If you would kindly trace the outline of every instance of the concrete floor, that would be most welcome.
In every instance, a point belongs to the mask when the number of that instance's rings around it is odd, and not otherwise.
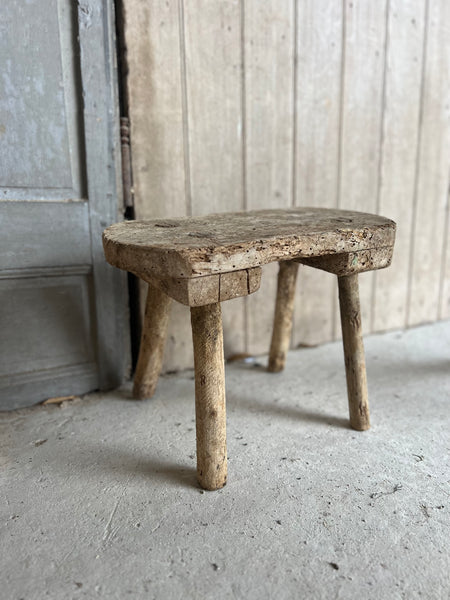
[[[219,492],[201,492],[195,482],[194,384],[192,371],[162,378],[153,401],[130,401],[130,386],[114,393],[90,395],[74,401],[1,414],[1,441],[0,598],[6,600],[102,598],[209,599],[439,599],[450,598],[450,321],[409,331],[367,337],[366,346],[373,429],[362,434],[348,429],[343,358],[340,343],[291,352],[284,374],[268,375],[259,364],[234,363],[227,366],[229,484]]]

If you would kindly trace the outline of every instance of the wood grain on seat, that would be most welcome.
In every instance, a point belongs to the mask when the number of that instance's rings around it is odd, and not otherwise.
[[[114,266],[133,272],[140,276],[160,279],[173,278],[190,278],[253,268],[272,262],[371,250],[385,248],[383,265],[373,261],[372,269],[388,266],[392,253],[395,237],[395,223],[387,218],[353,211],[311,208],[285,209],[216,214],[199,217],[190,217],[144,221],[127,221],[113,225],[104,231],[103,240],[106,259]]]

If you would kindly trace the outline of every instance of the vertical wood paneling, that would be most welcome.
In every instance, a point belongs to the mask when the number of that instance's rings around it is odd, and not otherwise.
[[[416,202],[412,238],[408,325],[412,325],[437,319],[439,312],[439,294],[442,289],[441,278],[443,259],[444,236],[449,234],[445,230],[448,193],[450,154],[450,59],[449,44],[450,20],[450,5],[448,0],[429,0],[424,69],[422,111],[419,135],[420,142],[418,156]]]
[[[126,31],[129,91],[129,103],[133,168],[133,182],[135,194],[135,214],[138,219],[180,215],[186,214],[185,171],[185,159],[183,129],[183,67],[182,44],[179,1],[175,0],[164,2],[142,2],[138,0],[131,0],[125,4]],[[170,319],[167,344],[163,367],[165,371],[189,367],[193,361],[189,309],[173,302]],[[141,284],[141,307],[143,313],[148,285]]]
[[[275,0],[267,0],[263,2],[256,0],[243,0],[244,12],[245,90],[246,138],[245,152],[247,209],[252,210],[263,206],[269,208],[281,208],[290,206],[292,197],[293,79],[294,17],[294,2],[290,0],[281,3]]]
[[[340,171],[339,208],[376,213],[379,178],[381,134],[386,31],[386,1],[370,2],[347,0],[345,4],[344,59],[342,86],[341,156]],[[363,328],[366,333],[370,330],[373,292],[373,272],[362,274],[360,278],[360,292]]]
[[[261,208],[281,208],[290,206],[292,195],[293,84],[294,14],[294,0],[280,3],[276,0],[261,2],[257,0],[243,0],[244,78],[245,149],[246,183],[246,206],[249,210]],[[264,268],[260,292],[247,298],[248,339],[248,353],[260,353],[268,350],[272,327],[276,290],[277,265],[269,265]]]
[[[154,218],[172,215],[184,215],[186,210],[183,138],[183,123],[179,26],[179,12],[177,0],[169,0],[165,2],[143,2],[133,0],[126,4],[127,59],[129,70],[129,102],[136,218]]]
[[[334,208],[337,204],[338,184],[340,93],[342,50],[342,7],[340,3],[323,0],[306,0],[298,3],[297,38],[296,138],[295,155],[295,205]],[[333,337],[334,308],[337,300],[336,278],[328,273],[300,266],[296,298],[293,343],[317,344]]]
[[[364,331],[388,329],[450,316],[450,253],[448,207],[450,148],[450,35],[450,4],[445,0],[382,0],[378,2],[301,0],[225,0],[216,3],[205,0],[169,0],[163,3],[124,0],[126,10],[133,165],[137,218],[290,206],[339,207],[383,214],[399,222],[394,263],[388,270],[360,276]],[[277,265],[265,267],[261,291],[251,297],[224,303],[225,350],[228,355],[246,350],[256,354],[267,352],[271,332]],[[316,344],[331,339],[340,331],[335,276],[301,266],[292,343]],[[166,369],[182,368],[193,364],[188,309],[175,303],[165,360]]]
[[[189,0],[184,3],[184,35],[186,54],[187,125],[190,172],[190,204],[193,215],[200,214],[242,210],[244,206],[243,174],[242,63],[241,33],[242,28],[240,3],[235,0],[224,0],[218,3],[205,0]],[[223,305],[224,338],[228,355],[240,351],[245,347],[245,303],[242,298],[234,302],[228,302]]]
[[[446,211],[444,230],[445,239],[444,240],[442,260],[440,295],[440,308],[439,319],[450,319],[450,175],[449,178]]]
[[[235,0],[224,0],[218,3],[205,0],[188,0],[184,6],[187,92],[191,195],[192,211],[194,215],[207,213],[242,210],[243,204],[242,118],[241,103],[241,15],[239,3]]]
[[[390,217],[398,223],[393,263],[390,269],[375,274],[375,288],[373,328],[378,331],[402,326],[406,320],[409,264],[414,195],[420,107],[426,3],[421,0],[390,0],[388,22],[388,34],[386,63],[381,172],[377,212]]]

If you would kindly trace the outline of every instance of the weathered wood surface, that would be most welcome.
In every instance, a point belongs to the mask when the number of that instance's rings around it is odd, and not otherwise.
[[[188,215],[199,215],[215,212],[243,210],[244,206],[243,121],[242,117],[241,62],[241,5],[234,0],[224,0],[216,3],[203,0],[179,0],[178,4],[180,17],[180,43],[182,63],[180,81],[183,94],[183,132],[185,171],[185,190]],[[228,329],[228,340],[232,337],[234,341],[233,352],[245,346],[244,299],[238,299],[232,303],[226,302],[222,308],[224,325],[233,323],[234,332]],[[164,129],[165,121],[159,125]]]
[[[285,208],[292,206],[294,177],[293,159],[294,149],[294,130],[292,126],[294,114],[293,96],[295,63],[292,51],[295,44],[295,0],[264,0],[246,0],[242,5],[242,50],[243,138],[245,187],[243,208],[247,210]],[[264,266],[260,292],[246,298],[246,353],[259,354],[269,346],[272,332],[274,308],[276,293],[278,264]]]
[[[168,327],[171,300],[164,292],[149,284],[148,288],[146,306],[141,338],[140,348],[138,361],[134,377],[133,396],[139,399],[150,398],[154,394],[161,370]]]
[[[295,160],[293,177],[295,181],[294,202],[295,206],[307,206],[336,208],[338,201],[340,170],[339,165],[340,143],[340,123],[342,110],[340,95],[344,65],[343,52],[344,3],[325,0],[304,0],[297,3],[297,65],[295,99]],[[297,292],[295,297],[293,345],[304,344],[313,345],[334,339],[334,332],[336,296],[334,278],[319,270],[300,268],[297,280]],[[368,211],[363,196],[358,210]]]
[[[340,171],[338,208],[377,212],[377,201],[380,178],[380,154],[383,112],[383,97],[386,39],[386,18],[387,2],[344,2],[345,28],[343,32],[343,53],[345,60],[342,76],[341,98],[340,149],[339,167]],[[360,291],[363,320],[370,327],[372,316],[372,306],[374,278],[373,273],[367,275],[361,280]],[[391,201],[397,201],[394,196]]]
[[[113,2],[50,0],[46,2],[0,2],[0,48],[2,79],[0,98],[0,321],[1,325],[0,360],[0,410],[20,408],[52,396],[88,393],[92,389],[117,387],[128,374],[128,333],[126,276],[105,264],[100,235],[105,226],[121,218],[118,208],[121,200],[119,122],[115,58]]]
[[[359,297],[358,274],[338,277],[339,297],[342,333],[344,350],[350,422],[352,428],[361,431],[369,429],[370,425],[365,359],[361,325],[361,313]]]
[[[200,484],[204,489],[215,490],[225,486],[227,477],[226,418],[225,383],[222,324],[220,303],[191,308],[191,316],[195,371],[195,397],[197,452],[197,477]]]
[[[184,29],[182,3],[177,0],[169,0],[165,2],[143,2],[139,0],[123,0],[122,4],[125,15],[124,23],[127,52],[126,56],[128,71],[127,84],[129,111],[135,214],[137,219],[161,218],[187,214],[190,196],[188,192],[189,162],[186,151],[188,146],[186,116],[184,43],[180,38]],[[165,355],[162,371],[173,371],[193,366],[193,360],[189,314],[183,306],[176,304],[172,308]],[[144,309],[147,287],[144,282],[140,282],[141,313]]]
[[[119,386],[127,374],[128,332],[129,324],[126,319],[127,294],[126,279],[119,277],[105,264],[100,240],[105,224],[112,223],[122,214],[119,208],[122,202],[120,132],[118,88],[116,81],[115,55],[114,4],[110,1],[99,4],[94,0],[86,0],[77,4],[79,24],[78,31],[81,70],[84,135],[84,150],[86,158],[87,191],[90,221],[91,247],[97,321],[97,353],[100,370],[100,389],[109,389]]]
[[[185,147],[183,135],[184,123],[182,77],[184,59],[179,37],[183,27],[180,22],[179,3],[175,0],[164,2],[143,2],[139,0],[124,0],[123,4],[127,53],[129,114],[131,127],[130,134],[136,218],[140,219],[170,216],[177,214],[186,214],[187,201],[185,191]],[[152,151],[148,151],[150,140]]]
[[[132,221],[116,224],[106,229],[103,235],[105,256],[112,265],[135,273],[143,277],[148,276],[157,278],[180,277],[197,277],[223,272],[241,270],[280,260],[364,250],[375,248],[393,248],[395,233],[395,223],[386,218],[352,211],[300,208],[282,210],[251,211],[246,213],[230,213],[211,215],[205,217],[142,221]]]
[[[258,266],[254,268],[193,278],[176,278],[156,279],[144,277],[147,282],[161,290],[170,297],[187,306],[201,306],[218,302],[222,302],[252,294],[258,290],[261,282],[261,270]]]
[[[368,250],[361,250],[356,252],[298,259],[302,264],[340,276],[386,268],[391,264],[392,258],[392,247],[384,247],[380,248],[375,248]]]
[[[257,355],[266,352],[270,344],[273,327],[274,310],[277,292],[277,279],[278,265],[276,261],[262,266],[262,271],[261,284],[259,292],[245,298],[246,306],[246,321],[247,325],[246,336],[246,353],[253,355]]]
[[[450,7],[448,0],[434,0],[429,2],[427,14],[427,24],[426,45],[424,53],[424,75],[420,127],[414,211],[410,276],[408,295],[408,325],[416,325],[422,322],[432,321],[438,319],[440,299],[449,288],[448,280],[445,276],[445,246],[450,236],[448,215],[449,207],[450,122],[450,53],[449,49]]]
[[[291,261],[280,262],[279,268],[276,303],[275,308],[275,314],[273,322],[273,330],[269,354],[268,371],[276,373],[284,369],[286,357],[289,348],[292,328],[295,291],[298,268],[298,263]]]
[[[387,44],[383,122],[379,189],[377,212],[384,215],[387,211],[390,217],[401,224],[397,230],[395,255],[390,269],[375,277],[374,303],[371,329],[378,331],[403,327],[407,324],[409,269],[411,257],[413,213],[413,201],[415,192],[419,127],[411,126],[420,122],[421,84],[427,2],[418,2],[414,0],[392,0],[388,3]]]
[[[292,53],[295,32],[294,7],[295,0],[286,0],[281,3],[277,0],[246,0],[243,4],[243,61],[245,68],[243,75],[243,109],[245,116],[245,136],[243,140],[245,176],[245,208],[252,210],[262,208],[286,208],[292,205],[292,161],[294,132],[292,126],[294,108],[293,104],[294,64]]]
[[[186,185],[189,214],[197,215],[211,212],[241,209],[243,196],[242,128],[241,113],[241,59],[240,4],[232,0],[223,0],[219,3],[202,0],[192,0],[180,3],[183,7],[183,18],[181,38],[185,53],[182,85],[185,89],[186,99],[185,128],[185,159],[190,168]]]
[[[130,109],[137,218],[159,218],[222,211],[295,206],[338,207],[385,214],[401,224],[391,269],[361,279],[365,332],[377,331],[435,319],[439,304],[441,317],[450,316],[450,258],[443,260],[443,249],[449,249],[450,230],[445,215],[450,123],[446,115],[450,35],[446,35],[450,21],[447,0],[391,0],[387,2],[330,2],[326,0],[218,2],[212,3],[169,0],[163,3],[123,0],[126,8]],[[297,287],[293,344],[326,342],[339,332],[334,278],[319,270],[300,267]],[[261,293],[238,301],[224,305],[224,335],[230,339],[229,352],[264,353],[268,347],[278,267],[274,264],[264,268]],[[167,368],[191,367],[190,336],[181,317],[171,321]],[[229,331],[225,321],[235,324]]]

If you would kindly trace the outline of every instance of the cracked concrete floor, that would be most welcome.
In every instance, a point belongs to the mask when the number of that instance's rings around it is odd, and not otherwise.
[[[448,599],[450,595],[450,468],[450,321],[424,327],[365,338],[373,429],[362,434],[348,429],[343,357],[340,343],[290,352],[285,373],[270,375],[259,366],[236,363],[227,366],[229,483],[222,491],[202,493],[195,485],[194,383],[191,371],[162,378],[154,399],[142,402],[130,400],[130,386],[113,393],[90,395],[75,401],[1,414],[1,592],[2,600],[103,598],[208,599],[334,599]]]

